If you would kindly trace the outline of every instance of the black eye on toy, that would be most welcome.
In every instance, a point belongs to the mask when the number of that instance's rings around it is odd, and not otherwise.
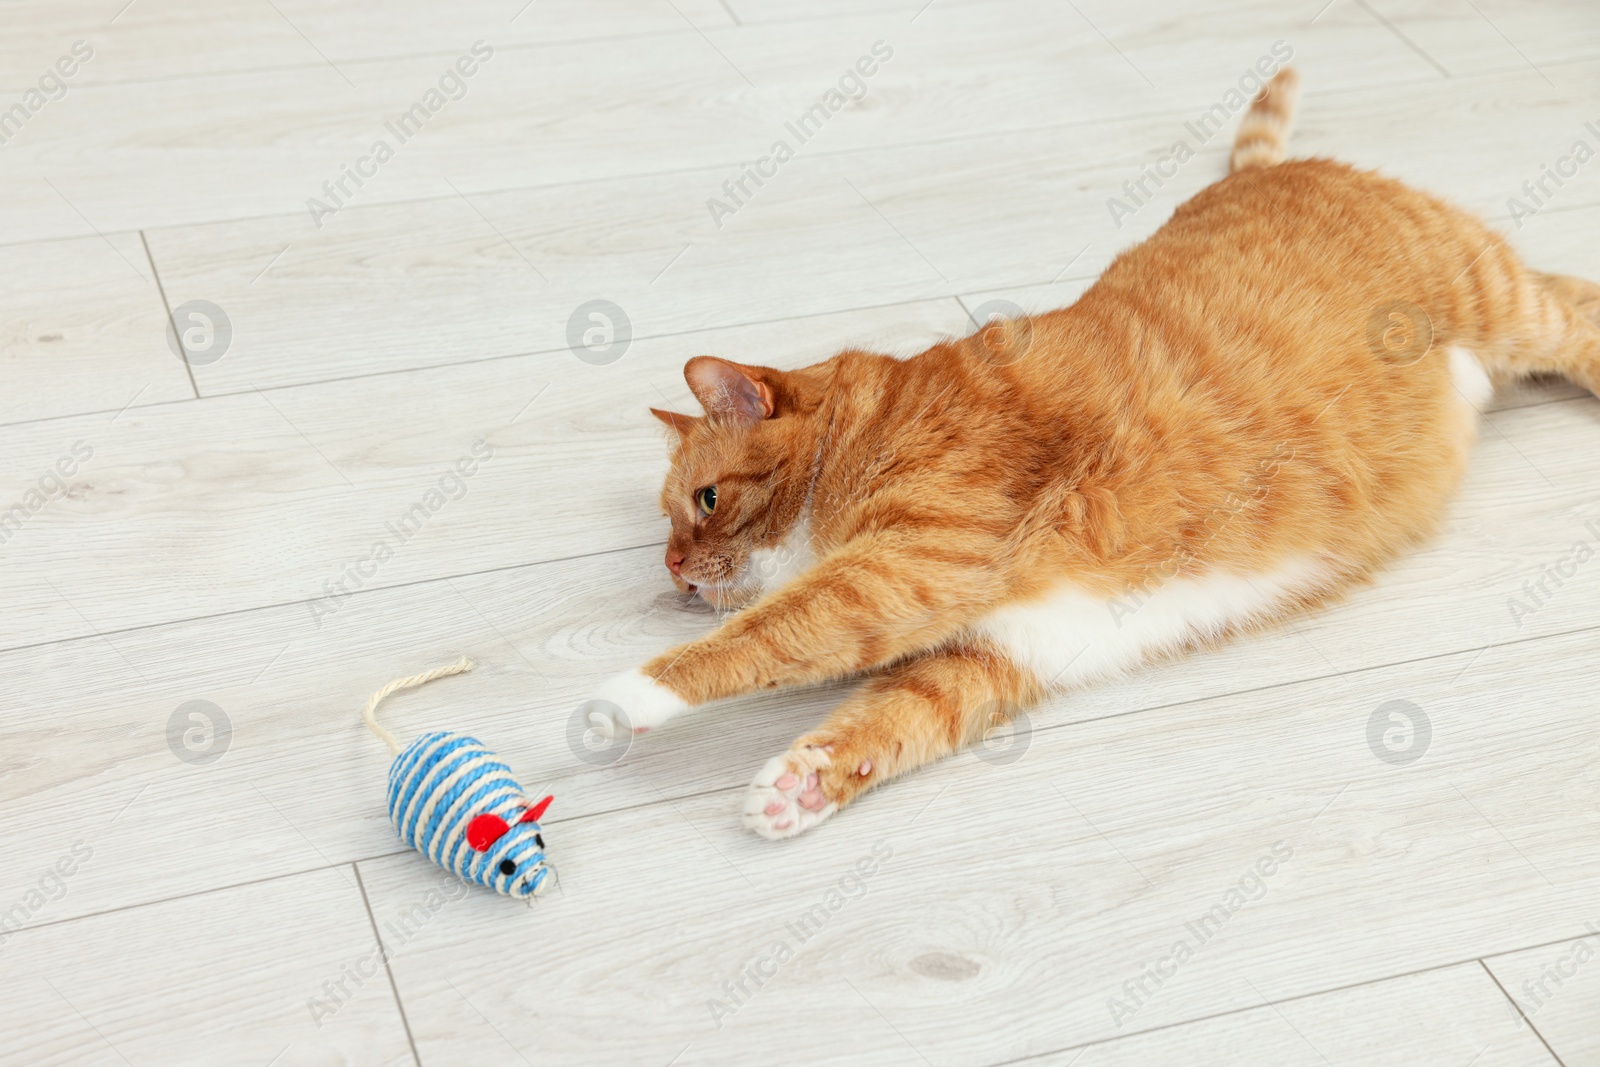
[[[505,859],[499,865],[499,870],[501,874],[509,876],[515,873],[517,866],[515,862],[509,859]]]
[[[535,838],[536,844],[542,851],[545,847],[545,844],[542,838],[542,834],[536,833]]]

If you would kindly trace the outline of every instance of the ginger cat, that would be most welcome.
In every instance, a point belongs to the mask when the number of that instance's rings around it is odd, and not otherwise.
[[[713,632],[604,683],[586,706],[599,731],[647,730],[694,706],[755,691],[867,673],[864,684],[817,728],[759,770],[743,807],[746,826],[771,839],[811,829],[865,790],[959,749],[1041,698],[1335,599],[1431,532],[1460,480],[1481,408],[1500,381],[1555,372],[1600,393],[1600,285],[1531,271],[1477,219],[1400,183],[1327,160],[1282,162],[1298,77],[1284,69],[1254,102],[1235,142],[1230,175],[1189,199],[1151,239],[1119,256],[1072,307],[1020,321],[994,323],[904,361],[851,349],[803,370],[782,371],[700,356],[684,372],[705,416],[653,413],[676,432],[661,505],[673,524],[665,558],[675,585],[733,613]]]

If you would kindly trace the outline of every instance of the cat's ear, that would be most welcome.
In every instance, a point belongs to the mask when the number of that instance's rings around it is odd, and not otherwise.
[[[710,416],[733,418],[741,421],[754,422],[772,417],[776,408],[776,393],[764,376],[773,372],[743,366],[711,356],[700,356],[689,360],[683,371],[690,389]]]
[[[695,422],[700,421],[701,416],[694,416],[658,409],[651,407],[649,412],[667,426],[680,434],[687,432]]]

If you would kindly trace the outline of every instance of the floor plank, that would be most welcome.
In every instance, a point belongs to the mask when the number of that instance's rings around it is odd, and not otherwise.
[[[1536,1036],[1521,1026],[1505,997],[1477,963],[1473,962],[1314,996],[1257,1007],[1233,1014],[1028,1061],[1042,1067],[1132,1067],[1163,1062],[1224,1067],[1245,1063],[1324,1067],[1328,1064],[1392,1065],[1399,1067],[1420,1064],[1522,1065],[1548,1067],[1556,1062]]]
[[[0,407],[0,423],[31,421],[85,412],[115,411],[129,404],[147,404],[191,398],[195,394],[183,363],[168,344],[166,311],[140,236],[126,233],[30,244],[0,246],[0,365],[8,385]]]
[[[1154,65],[1158,50],[1178,51],[1175,42],[1192,42],[1183,62],[1212,65],[1225,74],[1235,65],[1229,52],[1281,36],[1296,41],[1331,27],[1381,26],[1395,42],[1412,53],[1420,69],[1442,78],[1566,61],[1600,52],[1600,29],[1586,0],[1542,0],[1537,5],[1508,0],[1378,0],[1324,0],[1308,5],[1274,3],[1269,0],[1235,0],[1207,5],[1204,19],[1193,19],[1183,9],[1155,0],[1088,0],[1075,4],[1082,20],[1106,35],[1106,47],[1120,50],[1141,66]],[[937,0],[937,7],[924,0],[729,0],[744,25],[840,18],[870,10],[884,18],[929,19],[944,11],[977,4],[981,0]]]
[[[709,349],[785,365],[806,364],[848,342],[906,354],[964,326],[966,316],[954,299],[809,318],[803,333],[787,322],[641,341],[611,366],[588,366],[570,352],[345,381],[59,420],[0,431],[19,473],[5,491],[24,501],[30,483],[76,441],[93,451],[71,493],[46,502],[8,535],[1,586],[16,589],[18,611],[0,642],[8,646],[329,595],[339,587],[389,585],[656,542],[662,536],[656,499],[666,460],[662,427],[646,413],[649,406],[686,406],[682,364]],[[378,542],[393,543],[372,574],[351,576],[350,566],[371,570]],[[89,571],[71,564],[92,555],[106,566]],[[596,480],[595,463],[611,469],[615,478]]]
[[[77,87],[282,68],[338,67],[336,71],[360,84],[362,60],[425,54],[449,56],[480,38],[502,47],[537,46],[637,35],[682,35],[732,24],[727,9],[715,0],[615,0],[603,8],[571,0],[542,0],[530,6],[498,0],[462,0],[444,7],[411,0],[363,0],[326,6],[309,0],[274,0],[273,5],[237,0],[140,0],[135,4],[108,4],[82,0],[16,0],[11,7],[10,29],[0,47],[0,87],[19,93],[81,39],[93,53],[67,81],[69,97]]]
[[[1535,5],[1508,0],[1452,0],[1443,4],[1422,0],[1368,0],[1375,13],[1389,21],[1418,48],[1454,76],[1519,64],[1550,79],[1551,84],[1569,89],[1574,83],[1550,65],[1595,53],[1600,46],[1600,25],[1591,6],[1580,0],[1543,0]]]
[[[225,357],[195,370],[205,394],[565,347],[574,310],[599,296],[624,308],[638,337],[1095,275],[1116,252],[1155,231],[1175,206],[1225,171],[1225,146],[1216,138],[1131,216],[1113,217],[1108,202],[1183,136],[1188,113],[1166,113],[1093,126],[986,135],[983,153],[963,152],[949,143],[798,156],[719,228],[704,206],[727,176],[721,169],[388,205],[347,207],[319,232],[303,213],[151,232],[151,246],[174,305],[201,298],[221,306],[235,324],[235,344]],[[1376,166],[1506,223],[1508,198],[1543,157],[1583,128],[1583,103],[1557,97],[1532,73],[1517,71],[1476,79],[1470,88],[1423,85],[1403,105],[1389,89],[1309,96],[1295,150]],[[1600,200],[1576,182],[1515,232],[1593,264],[1578,218],[1560,222],[1561,210]],[[1475,148],[1486,110],[1517,133],[1506,154],[1486,161]],[[1422,138],[1394,121],[1399,107],[1426,107],[1438,128]],[[333,323],[342,343],[326,341]],[[1572,75],[1600,66],[1577,63]]]
[[[701,170],[682,205],[703,231],[710,224],[706,200],[783,138],[802,161],[820,154],[994,134],[997,115],[1009,116],[1000,129],[1125,118],[1210,104],[1239,74],[1218,85],[1213,71],[1188,65],[1177,27],[1166,26],[1166,51],[1150,82],[1070,10],[1011,1],[987,7],[957,7],[905,25],[873,16],[683,33],[671,49],[650,36],[576,42],[548,49],[500,49],[414,137],[398,138],[386,126],[436,85],[448,56],[371,60],[350,78],[337,63],[78,88],[28,121],[0,158],[12,195],[0,208],[0,230],[14,239],[76,235],[100,230],[150,229],[279,213],[299,222],[293,239],[310,243],[344,219],[312,214],[309,199],[332,200],[322,189],[386,141],[394,154],[342,199],[360,206],[452,195],[557,183],[582,184],[689,170]],[[1305,72],[1326,90],[1417,79],[1419,60],[1372,20],[1331,16],[1300,51]],[[864,95],[802,139],[786,131],[881,40],[892,53],[865,82]],[[678,202],[671,184],[636,194],[671,209]],[[451,56],[467,51],[474,38],[450,36]],[[188,104],[198,91],[208,96],[203,121]],[[1246,66],[1272,43],[1269,37],[1243,52]],[[75,210],[43,181],[65,170],[58,185]],[[171,196],[172,173],[182,173],[185,196]],[[612,207],[632,196],[613,192]]]
[[[0,1061],[32,1065],[171,1064],[411,1064],[415,1063],[353,868],[310,873],[13,933],[4,938],[0,975],[8,994],[0,1004]],[[110,829],[103,818],[90,837],[60,837],[36,852],[27,867],[45,901],[38,915],[44,919],[88,885],[115,885],[124,874],[99,847]]]

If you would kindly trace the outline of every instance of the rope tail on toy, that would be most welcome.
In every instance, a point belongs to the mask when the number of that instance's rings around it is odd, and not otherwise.
[[[378,724],[375,713],[378,705],[386,698],[395,692],[416,687],[437,679],[471,671],[476,665],[468,658],[464,656],[453,664],[393,681],[372,695],[363,711],[363,719],[374,734],[385,742],[393,755],[399,755],[402,746],[393,734]]]
[[[531,802],[506,765],[476,739],[444,730],[425,733],[405,746],[376,720],[377,705],[393,693],[473,669],[473,662],[464,656],[453,664],[393,681],[372,695],[363,711],[363,720],[374,734],[386,743],[394,757],[388,777],[388,810],[400,839],[458,877],[508,896],[530,898],[541,892],[554,868],[547,862],[540,820],[553,797]]]

